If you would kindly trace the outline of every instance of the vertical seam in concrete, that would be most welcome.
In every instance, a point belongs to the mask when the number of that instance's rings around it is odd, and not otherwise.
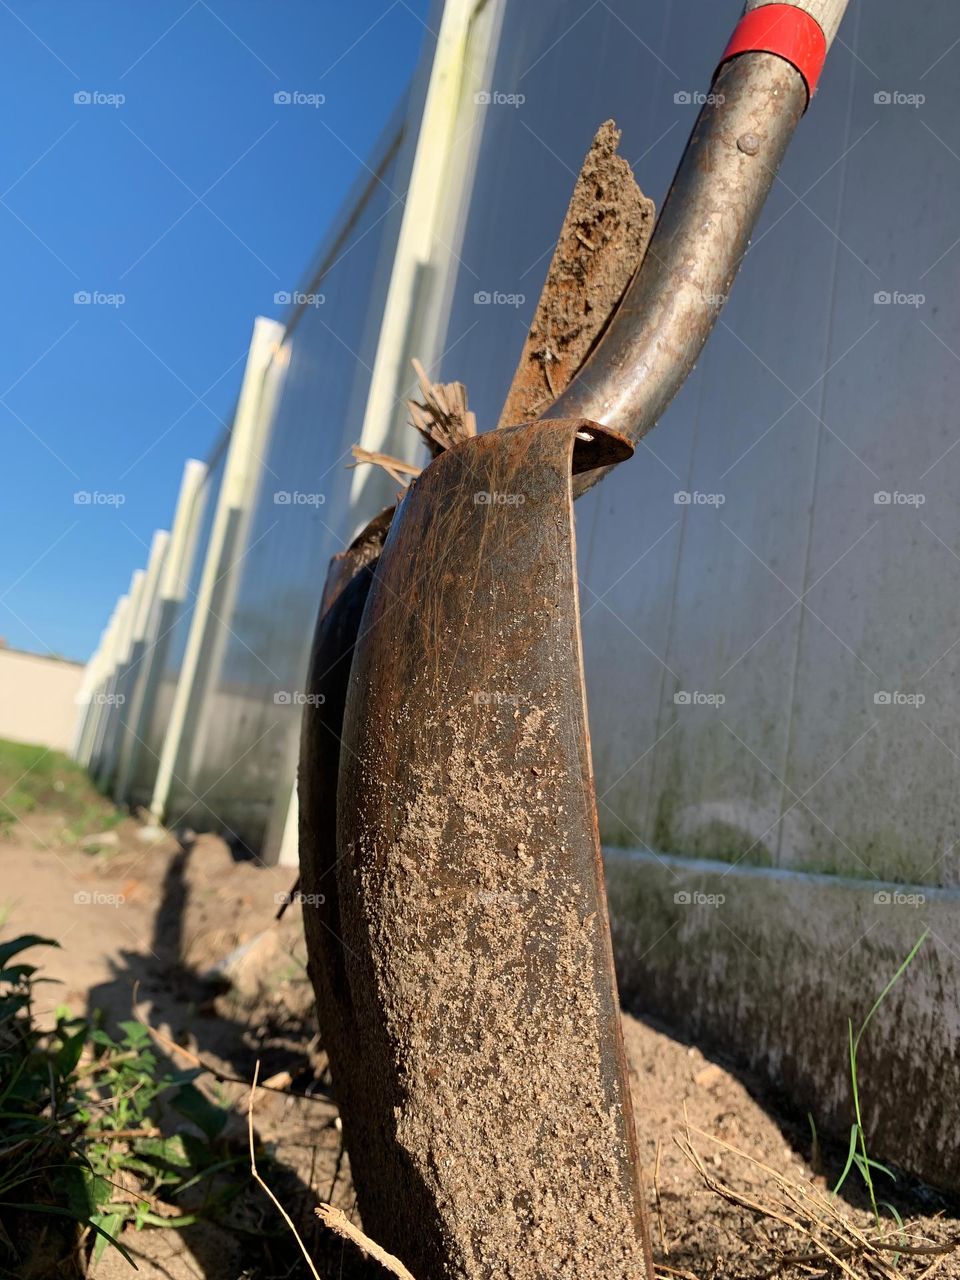
[[[677,603],[682,565],[683,551],[690,507],[684,505],[681,516],[681,525],[677,538],[677,547],[668,612],[665,649],[662,660],[655,726],[654,743],[659,742],[661,735],[660,725],[662,721],[665,703],[665,685],[670,662],[670,655],[676,632]],[[705,352],[701,363],[697,393],[697,406],[694,418],[694,434],[690,450],[687,472],[688,486],[692,489],[706,381],[706,369],[709,363],[709,353]],[[657,771],[655,756],[651,766],[647,807],[647,814],[652,816],[655,797]]]
[[[777,867],[782,866],[783,848],[783,823],[786,795],[789,788],[788,778],[794,739],[795,704],[805,625],[805,610],[801,604],[787,703],[788,723],[782,767],[775,857]],[[822,422],[816,423],[814,452],[811,466],[809,508],[801,596],[805,595],[810,573],[817,490],[823,434]],[[826,365],[832,346],[837,302],[840,241],[836,238],[834,244],[823,358]],[[850,64],[851,68],[847,99],[847,109],[843,138],[844,150],[848,147],[852,121],[854,97],[858,68],[855,52],[859,42],[860,9],[857,5]],[[849,157],[842,162],[836,209],[836,225],[840,223],[845,202]],[[818,416],[823,419],[829,374],[821,382],[818,394]]]
[[[594,509],[589,531],[586,538],[586,550],[584,559],[583,580],[589,586],[589,575],[593,557],[601,505],[599,498],[595,498],[593,504]],[[661,26],[661,47],[663,47],[673,14],[674,0],[669,0],[664,10]],[[664,68],[658,60],[653,77],[652,101],[657,102],[664,75]],[[612,32],[614,24],[608,19],[605,25],[608,32]],[[643,184],[634,172],[640,190],[646,194]],[[632,172],[634,166],[628,161]]]

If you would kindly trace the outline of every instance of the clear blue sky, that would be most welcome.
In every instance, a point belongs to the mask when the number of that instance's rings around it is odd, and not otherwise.
[[[144,562],[152,531],[169,525],[184,458],[205,456],[234,404],[253,318],[284,314],[273,295],[295,287],[413,72],[429,15],[429,0],[42,0],[0,0],[0,102],[4,141],[0,163],[0,258],[7,318],[0,350],[0,428],[3,437],[0,515],[0,634],[10,646],[86,659],[133,567]],[[77,506],[73,495],[81,490],[124,494],[123,506]],[[324,94],[323,107],[275,105],[275,92]],[[75,303],[81,292],[125,296],[121,305]],[[76,103],[75,94],[100,95],[100,100]]]

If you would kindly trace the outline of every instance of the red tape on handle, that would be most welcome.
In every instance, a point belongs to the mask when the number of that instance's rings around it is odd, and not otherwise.
[[[742,17],[722,57],[720,65],[742,53],[762,51],[778,55],[792,64],[804,78],[808,91],[808,99],[813,96],[826,59],[827,49],[826,37],[819,23],[805,11],[790,3],[771,3],[752,10]]]

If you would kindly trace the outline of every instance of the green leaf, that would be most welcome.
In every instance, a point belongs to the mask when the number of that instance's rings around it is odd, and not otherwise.
[[[170,1138],[152,1138],[136,1139],[136,1150],[139,1155],[145,1158],[163,1162],[181,1168],[186,1168],[190,1166],[191,1162],[185,1150],[183,1139],[183,1135],[175,1135]]]
[[[118,1224],[111,1229],[116,1230],[122,1221],[121,1215],[105,1215],[95,1214],[82,1221],[117,1249],[136,1271],[137,1265],[127,1249],[111,1233],[107,1223],[116,1217]],[[48,1205],[17,1203],[8,1203],[5,1207],[66,1218],[77,1222],[75,1215],[68,1210]],[[98,1239],[97,1245],[102,1253],[103,1247]]]
[[[135,1270],[139,1269],[128,1251],[119,1241],[116,1237],[123,1224],[124,1216],[120,1211],[106,1214],[93,1214],[89,1219],[89,1224],[98,1236],[94,1249],[94,1261],[98,1261],[105,1250],[107,1243],[112,1244],[130,1264]]]
[[[855,1123],[851,1127],[849,1148],[846,1163],[842,1173],[833,1190],[832,1195],[836,1196],[842,1187],[857,1157],[856,1146],[859,1133],[859,1126]]]
[[[213,1103],[192,1084],[188,1084],[178,1089],[171,1102],[172,1108],[196,1125],[211,1142],[223,1131],[228,1119],[227,1111]]]
[[[166,1217],[147,1211],[142,1218],[143,1224],[170,1229],[182,1229],[191,1226],[200,1221],[199,1214],[188,1214]]]
[[[174,1196],[181,1195],[206,1179],[211,1178],[218,1173],[242,1163],[246,1163],[247,1156],[234,1155],[209,1165],[184,1182],[173,1191]]]
[[[55,1057],[55,1066],[62,1077],[70,1076],[76,1067],[82,1054],[87,1037],[87,1029],[85,1025],[72,1036],[65,1037],[62,1044]]]
[[[130,1020],[119,1023],[119,1027],[124,1032],[125,1040],[130,1046],[135,1048],[141,1044],[150,1040],[150,1034],[148,1029],[140,1022],[133,1020]]]
[[[91,1173],[88,1169],[87,1176],[88,1193],[91,1203],[97,1208],[108,1203],[115,1189],[110,1182],[97,1174]]]

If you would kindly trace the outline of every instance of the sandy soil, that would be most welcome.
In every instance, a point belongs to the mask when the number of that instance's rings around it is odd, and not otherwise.
[[[316,1091],[310,1099],[260,1091],[255,1124],[282,1200],[303,1231],[320,1275],[342,1280],[383,1274],[317,1223],[311,1211],[319,1200],[332,1201],[358,1221],[334,1106],[326,1098],[325,1059],[315,1028],[297,907],[275,925],[276,895],[292,887],[290,872],[236,863],[220,840],[205,836],[184,850],[171,839],[146,846],[132,820],[120,824],[117,846],[92,856],[60,844],[56,816],[36,815],[0,842],[0,895],[7,910],[4,937],[27,930],[58,937],[63,950],[48,952],[44,969],[64,983],[49,998],[81,1010],[102,1007],[113,1020],[129,1016],[136,982],[139,1009],[173,1045],[164,1056],[184,1066],[177,1044],[246,1081],[260,1058],[261,1078],[286,1077],[297,1092]],[[772,1101],[756,1093],[751,1082],[659,1029],[625,1015],[624,1026],[658,1269],[663,1276],[757,1280],[762,1276],[840,1274],[838,1267],[780,1265],[778,1255],[811,1251],[809,1239],[711,1190],[677,1144],[689,1136],[709,1175],[751,1201],[774,1204],[777,1176],[824,1189],[823,1172],[837,1176],[844,1153],[826,1146],[812,1169],[808,1127],[778,1115]],[[269,1280],[310,1274],[264,1193],[250,1185],[221,1226],[203,1225],[181,1232],[150,1230],[123,1236],[144,1277],[171,1280]],[[960,1235],[956,1207],[902,1177],[892,1198],[903,1215],[910,1240],[945,1242]],[[899,1275],[960,1278],[960,1262],[955,1255],[901,1257]],[[243,1147],[249,1090],[241,1084],[212,1085],[235,1106],[229,1136]],[[116,1280],[133,1274],[120,1256],[109,1251],[95,1270],[96,1280]],[[870,1227],[862,1200],[840,1198],[835,1205],[853,1223]],[[209,972],[233,952],[227,979]],[[846,1275],[872,1275],[854,1259]],[[886,1274],[897,1274],[891,1253]]]

